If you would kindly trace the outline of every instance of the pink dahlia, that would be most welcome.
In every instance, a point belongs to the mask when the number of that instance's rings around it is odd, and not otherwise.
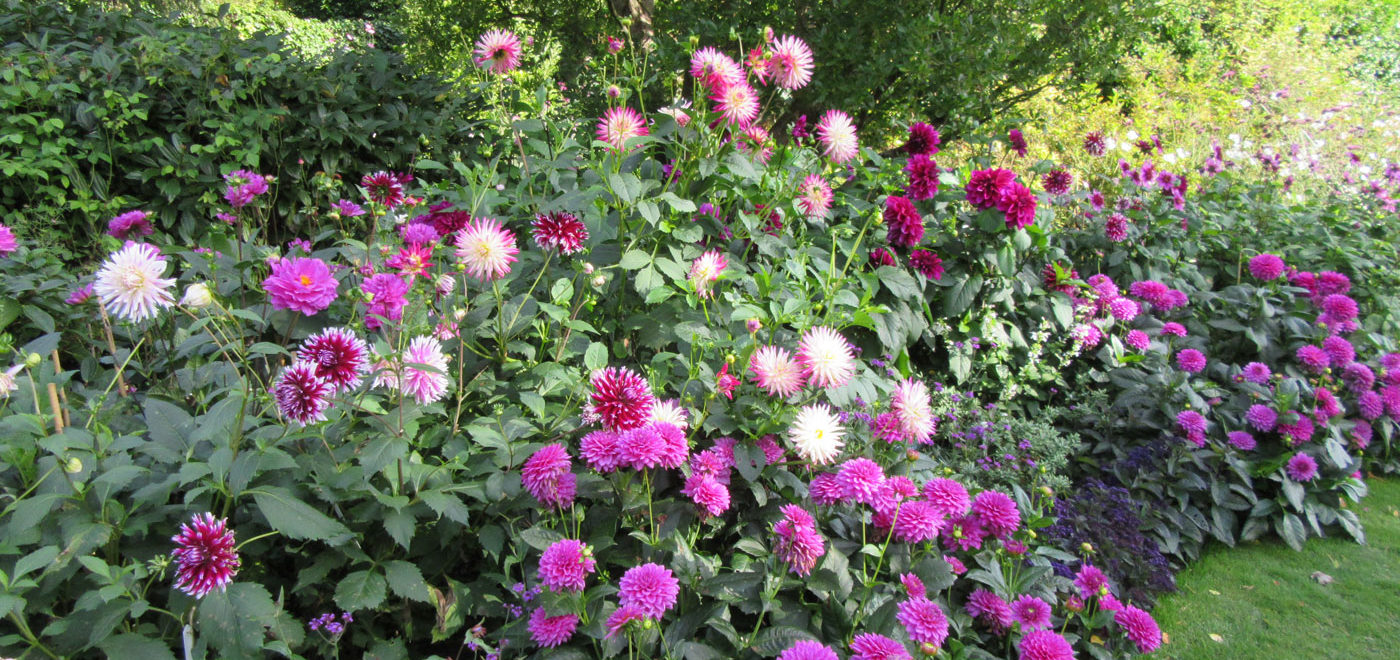
[[[909,127],[909,136],[904,148],[906,152],[912,156],[916,155],[931,156],[938,153],[941,140],[938,130],[932,126],[921,122],[916,122]]]
[[[933,504],[922,500],[913,500],[899,504],[893,526],[893,535],[896,540],[901,542],[915,544],[936,539],[945,522],[944,517]]]
[[[1131,606],[1126,606],[1114,613],[1114,622],[1123,629],[1126,635],[1136,646],[1140,653],[1151,653],[1161,646],[1162,636],[1159,626],[1149,613],[1141,609]]]
[[[887,197],[883,214],[883,219],[888,228],[888,241],[893,245],[904,247],[913,247],[921,241],[925,232],[922,216],[909,199],[901,196],[892,195]]]
[[[440,240],[441,236],[433,225],[427,222],[410,222],[401,226],[399,232],[404,243],[409,246],[421,245],[430,246]]]
[[[767,63],[767,72],[775,84],[789,90],[801,88],[810,82],[814,66],[813,54],[807,44],[800,38],[790,35],[783,35],[775,40],[771,47],[771,56]]]
[[[820,119],[816,128],[818,139],[822,146],[824,154],[835,163],[842,163],[857,157],[859,146],[855,128],[847,114],[839,110],[828,110]]]
[[[1357,398],[1357,407],[1358,411],[1363,418],[1367,420],[1374,420],[1381,416],[1385,412],[1384,401],[1381,395],[1373,391],[1365,391]]]
[[[1250,273],[1257,279],[1268,281],[1281,277],[1285,271],[1284,261],[1276,255],[1266,253],[1257,255],[1251,258],[1248,265]]]
[[[302,425],[306,425],[327,419],[324,414],[330,405],[330,399],[336,388],[328,381],[317,375],[318,367],[316,363],[308,361],[298,361],[283,371],[272,387],[272,393],[277,406],[282,415]]]
[[[926,278],[936,280],[940,280],[945,271],[940,257],[932,251],[921,249],[912,250],[909,258],[910,264]]]
[[[1288,477],[1295,482],[1307,482],[1312,480],[1318,475],[1318,463],[1314,458],[1305,453],[1299,452],[1292,457],[1287,463],[1286,470]]]
[[[1321,306],[1331,323],[1341,323],[1355,319],[1359,312],[1357,304],[1351,297],[1343,294],[1334,294],[1324,297]]]
[[[921,579],[916,575],[912,573],[902,573],[900,576],[900,582],[910,599],[927,598],[927,588]]]
[[[639,428],[648,422],[655,400],[648,382],[638,374],[625,367],[608,367],[594,372],[589,379],[594,390],[584,413],[589,419],[599,421],[607,430],[624,431]]]
[[[156,316],[160,309],[172,306],[175,300],[169,290],[175,283],[175,278],[162,278],[167,264],[157,247],[143,243],[127,242],[123,248],[111,254],[98,271],[92,290],[115,316],[135,322]]]
[[[1130,321],[1137,317],[1140,313],[1141,309],[1138,303],[1128,298],[1116,298],[1111,301],[1108,306],[1110,314],[1117,320],[1125,322]]]
[[[547,648],[556,647],[568,641],[574,635],[579,619],[577,615],[570,613],[552,617],[546,614],[543,607],[534,609],[527,624],[532,640],[539,646]]]
[[[704,514],[711,516],[719,516],[729,509],[731,500],[728,488],[715,477],[707,475],[693,475],[687,479],[684,487],[681,492],[691,498]]]
[[[431,243],[415,242],[399,249],[398,253],[391,256],[385,261],[385,265],[399,271],[400,275],[406,277],[408,282],[412,283],[416,277],[427,276],[433,266],[432,260],[433,248]],[[432,232],[431,226],[416,224],[411,226],[423,227]]]
[[[329,383],[336,392],[354,389],[360,385],[368,371],[368,357],[369,349],[366,343],[345,328],[330,328],[306,338],[298,353],[298,360],[313,363],[316,367],[316,375]]]
[[[606,111],[597,124],[596,133],[598,140],[608,143],[614,151],[623,151],[629,148],[626,144],[628,140],[648,135],[649,131],[641,114],[629,107],[615,107]]]
[[[1115,212],[1106,219],[1104,229],[1105,235],[1110,241],[1117,242],[1121,242],[1127,239],[1129,220],[1125,215]]]
[[[1105,592],[1109,582],[1106,574],[1100,569],[1092,564],[1084,563],[1077,572],[1073,583],[1078,589],[1081,596],[1086,599]]]
[[[1189,435],[1193,435],[1204,434],[1207,428],[1207,421],[1200,413],[1193,410],[1185,410],[1178,413],[1176,417],[1177,425],[1181,430]]]
[[[1352,362],[1344,367],[1341,377],[1349,389],[1355,393],[1369,391],[1374,385],[1376,380],[1374,372],[1365,364],[1358,362]],[[1329,416],[1336,416],[1335,412]]]
[[[1271,377],[1272,373],[1268,366],[1259,362],[1249,362],[1242,370],[1241,377],[1246,381],[1257,384],[1266,385]]]
[[[615,431],[603,430],[598,430],[585,435],[581,442],[581,455],[589,466],[599,473],[610,473],[622,464],[619,449],[621,434]]]
[[[667,451],[667,445],[665,440],[653,425],[647,424],[640,427],[621,433],[618,438],[616,447],[619,464],[628,466],[637,470],[644,470],[660,466]]]
[[[815,641],[803,640],[794,643],[778,656],[777,660],[839,660],[837,654],[830,648]]]
[[[122,241],[132,238],[139,238],[151,235],[154,229],[148,219],[149,215],[146,211],[134,210],[119,215],[111,219],[108,226],[108,234]]]
[[[866,633],[855,636],[849,648],[853,653],[851,660],[913,660],[902,644],[888,637],[872,633]]]
[[[850,346],[842,335],[835,330],[825,326],[818,326],[804,332],[799,342],[796,360],[802,365],[804,374],[814,386],[824,388],[835,388],[844,385],[853,377],[855,369],[855,360]]]
[[[819,559],[826,553],[824,539],[816,529],[816,522],[809,513],[796,505],[788,504],[780,508],[784,517],[774,524],[773,531],[776,537],[774,550],[776,555],[790,567],[790,571],[801,576],[809,575]]]
[[[421,405],[439,400],[447,391],[450,381],[447,375],[448,361],[437,338],[429,336],[419,336],[412,339],[402,356],[402,369],[399,375],[399,388],[402,392],[411,396]]]
[[[649,619],[643,612],[641,607],[636,605],[625,605],[620,607],[611,614],[605,622],[605,626],[609,633],[605,634],[605,639],[612,637],[632,623]]]
[[[816,504],[823,506],[829,506],[844,503],[845,489],[835,473],[824,473],[814,476],[809,484],[809,495]]]
[[[885,478],[882,468],[872,460],[862,457],[847,460],[841,467],[837,474],[837,480],[841,486],[844,500],[867,504],[875,503]]]
[[[1008,170],[999,169],[973,171],[965,188],[967,201],[976,208],[984,210],[996,207],[998,199],[1002,196],[1002,191],[1015,185],[1015,174]]]
[[[1295,354],[1296,359],[1309,371],[1316,374],[1320,374],[1328,368],[1330,364],[1330,360],[1328,354],[1322,349],[1313,345],[1306,345],[1299,348]]]
[[[693,262],[688,279],[699,298],[709,298],[713,296],[712,285],[717,281],[728,264],[728,260],[723,253],[717,250],[711,250],[704,253]]]
[[[236,575],[241,564],[236,548],[234,533],[228,529],[226,519],[215,519],[211,513],[193,515],[190,522],[182,525],[179,534],[171,538],[177,547],[171,554],[176,566],[175,583],[176,588],[195,598],[201,598],[214,591],[223,591]]]
[[[479,280],[489,281],[501,278],[510,272],[510,263],[517,261],[519,250],[516,246],[515,237],[511,231],[504,229],[498,220],[491,218],[477,218],[457,234],[456,243],[457,247],[456,254],[465,266],[468,273]]]
[[[904,170],[908,177],[907,192],[912,199],[919,200],[933,199],[938,190],[940,169],[934,160],[925,155],[916,154],[909,157]]]
[[[593,558],[591,548],[581,541],[572,539],[562,539],[553,543],[542,553],[538,567],[538,575],[540,582],[553,591],[583,591],[588,574],[595,572],[597,563]]]
[[[3,224],[0,224],[0,256],[6,256],[14,252],[18,249],[18,242],[11,228]]]
[[[1028,152],[1028,145],[1022,133],[1019,129],[1010,129],[1008,136],[1008,143],[1011,149],[1021,156],[1026,156]]]
[[[1150,344],[1150,340],[1147,334],[1140,330],[1131,330],[1125,336],[1125,343],[1129,346],[1140,351],[1146,350]]]
[[[1072,646],[1064,637],[1050,630],[1037,630],[1026,634],[1017,645],[1018,653],[1018,660],[1074,660],[1075,656]]]
[[[692,56],[690,62],[691,66],[690,71],[695,78],[711,90],[723,88],[744,82],[745,76],[743,69],[727,55],[712,47],[707,47],[697,50]]]
[[[969,514],[969,515],[951,517],[945,525],[942,534],[942,540],[945,546],[951,549],[966,551],[979,549],[987,536],[988,532],[977,517]]]
[[[965,488],[957,481],[947,478],[936,478],[926,482],[922,490],[922,497],[936,508],[939,513],[948,517],[960,516],[968,512],[971,506],[970,498]]]
[[[1250,433],[1243,431],[1232,431],[1227,434],[1227,439],[1230,445],[1241,451],[1251,451],[1257,447],[1257,441]]]
[[[373,330],[382,327],[385,321],[398,321],[402,319],[403,310],[407,304],[406,295],[410,287],[408,282],[395,273],[377,273],[365,279],[361,286],[362,290],[369,298],[366,302],[365,323],[367,328]]]
[[[1322,348],[1327,355],[1332,366],[1340,369],[1355,360],[1355,348],[1346,338],[1334,335],[1324,339]]]
[[[833,194],[829,185],[820,174],[809,174],[798,188],[798,198],[797,203],[806,217],[815,219],[824,217],[831,208],[833,200]]]
[[[1060,168],[1056,168],[1051,170],[1043,176],[1042,181],[1043,186],[1046,192],[1057,195],[1067,193],[1073,182],[1073,176],[1067,171]]]
[[[1034,223],[1038,199],[1025,185],[1014,183],[1009,186],[1003,188],[1000,195],[996,201],[996,208],[1005,214],[1005,221],[1008,228],[1013,230],[1022,229]]]
[[[754,89],[745,82],[740,82],[726,87],[714,90],[709,99],[715,103],[715,111],[730,125],[740,127],[748,127],[757,117],[761,109],[758,94]]]
[[[1022,630],[1028,630],[1046,629],[1050,627],[1051,619],[1051,606],[1043,600],[1030,595],[1022,595],[1013,602],[1011,606],[1014,620],[1022,625]]]
[[[619,583],[619,597],[622,607],[635,606],[647,618],[660,619],[666,611],[675,605],[679,591],[679,583],[668,568],[654,563],[648,563],[631,568],[624,574]]]
[[[762,389],[770,395],[785,399],[790,397],[802,388],[806,378],[801,364],[794,360],[787,349],[775,346],[764,346],[756,350],[750,358],[749,369],[753,381]]]
[[[319,259],[298,257],[292,257],[274,262],[271,267],[271,273],[261,285],[268,293],[274,309],[290,309],[311,316],[327,308],[336,297],[338,283],[325,263]]]
[[[412,177],[406,174],[380,171],[366,175],[362,178],[361,185],[364,189],[367,197],[391,210],[402,204],[405,200],[404,188],[407,182],[412,180]]]
[[[571,459],[563,444],[551,444],[537,450],[522,466],[522,483],[526,490],[542,504],[562,508],[567,507],[572,503],[575,492],[576,484],[571,471]]]
[[[1013,533],[1019,528],[1021,521],[1020,514],[1015,502],[1010,496],[995,490],[988,490],[980,493],[974,498],[971,509],[984,526],[992,535],[1003,538]]]
[[[532,224],[534,239],[539,247],[545,250],[556,250],[563,255],[570,255],[582,249],[583,242],[587,240],[589,235],[584,223],[571,213],[557,211],[546,214],[538,214]]]
[[[1107,145],[1105,138],[1101,131],[1091,131],[1084,136],[1083,147],[1086,153],[1092,156],[1098,157],[1102,156],[1106,153]]]
[[[876,266],[895,266],[895,258],[887,248],[879,247],[870,251],[868,259],[870,263]]]
[[[510,31],[497,29],[489,31],[478,38],[475,44],[475,61],[479,67],[487,67],[492,74],[505,74],[519,66],[522,49],[520,39]]]
[[[1014,622],[1013,614],[1010,605],[997,594],[988,590],[979,588],[973,591],[965,604],[965,610],[969,615],[982,620],[995,630],[1002,631],[1009,629]]]
[[[1205,367],[1207,362],[1204,355],[1198,349],[1181,349],[1177,354],[1176,359],[1177,364],[1180,369],[1192,373],[1200,373]]]
[[[935,429],[935,421],[931,406],[931,398],[928,388],[923,382],[911,378],[904,380],[897,384],[891,398],[890,410],[895,415],[902,438],[908,443],[928,443]]]

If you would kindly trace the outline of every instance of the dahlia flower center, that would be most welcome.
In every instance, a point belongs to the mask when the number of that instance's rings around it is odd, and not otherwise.
[[[311,278],[307,275],[302,275],[298,278],[302,286],[311,286],[312,282]]]
[[[123,286],[129,289],[134,289],[145,288],[147,281],[147,276],[137,268],[129,268],[122,274],[121,279]]]

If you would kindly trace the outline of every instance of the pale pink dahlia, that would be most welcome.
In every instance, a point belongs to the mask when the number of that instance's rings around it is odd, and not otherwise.
[[[622,607],[635,606],[647,618],[660,619],[664,613],[675,605],[679,591],[679,584],[669,568],[654,563],[648,563],[631,568],[624,574],[619,583],[619,599]]]
[[[756,91],[746,83],[742,82],[722,88],[716,89],[709,99],[715,103],[715,110],[729,124],[740,127],[746,127],[756,119],[761,109],[758,95]]]
[[[758,387],[770,395],[785,399],[790,397],[801,389],[806,379],[801,365],[793,359],[790,352],[785,348],[774,346],[764,346],[756,350],[750,358],[749,369],[751,377]]]
[[[855,128],[847,114],[839,110],[828,110],[820,119],[816,128],[819,141],[823,148],[823,153],[835,163],[843,163],[857,156],[859,148],[858,140]]]
[[[767,65],[768,74],[777,85],[785,89],[799,89],[810,82],[814,66],[813,54],[807,44],[800,38],[790,35],[783,35],[773,42],[771,56]]]
[[[596,133],[598,140],[608,143],[614,151],[622,151],[628,148],[626,144],[628,140],[648,135],[649,131],[641,114],[629,107],[615,107],[606,111],[597,124]]]
[[[728,264],[728,260],[723,253],[717,250],[711,250],[704,253],[693,262],[689,275],[689,281],[698,296],[702,298],[709,298],[713,295],[711,287],[717,281]]]
[[[360,385],[368,371],[368,359],[369,349],[366,343],[346,328],[330,328],[306,338],[298,353],[299,360],[313,363],[316,367],[316,375],[326,380],[336,392],[354,389]]]
[[[698,50],[693,54],[690,61],[691,65],[690,71],[693,76],[710,89],[718,89],[741,83],[746,79],[743,69],[727,55],[712,47],[706,47]]]
[[[318,367],[316,363],[308,361],[299,361],[284,370],[272,386],[272,395],[281,414],[303,426],[326,419],[324,412],[330,407],[330,399],[336,388],[328,381],[317,375]]]
[[[549,648],[556,647],[568,641],[574,635],[579,619],[577,615],[570,613],[552,617],[546,614],[543,607],[534,609],[528,623],[528,627],[532,640],[539,646]]]
[[[594,390],[585,411],[587,419],[599,421],[607,430],[624,431],[640,427],[649,421],[652,408],[655,402],[650,386],[644,378],[626,367],[608,367],[594,372],[589,379]]]
[[[468,273],[481,281],[489,281],[501,278],[510,272],[510,263],[517,261],[519,250],[516,246],[515,237],[511,231],[504,229],[497,219],[490,218],[477,218],[458,233],[456,240],[457,249],[456,254],[465,266]]]
[[[847,383],[854,375],[855,361],[851,348],[843,336],[833,329],[825,326],[817,326],[806,331],[800,338],[796,360],[802,365],[804,374],[814,386],[825,388],[839,387]]]
[[[833,200],[833,194],[829,185],[820,174],[809,174],[798,188],[798,198],[797,203],[806,217],[815,219],[824,217],[831,208]]]
[[[507,73],[519,66],[521,51],[521,43],[518,37],[509,31],[497,29],[483,34],[475,43],[475,61],[479,67],[488,67],[491,72],[497,74]]]
[[[176,588],[195,598],[202,598],[213,591],[223,591],[236,575],[241,564],[236,548],[234,533],[226,527],[227,519],[215,519],[211,513],[196,514],[189,523],[182,525],[180,533],[171,539],[178,546],[171,554],[176,566],[175,583]]]
[[[538,214],[533,223],[533,236],[538,246],[545,250],[554,249],[564,255],[569,255],[579,251],[589,235],[584,223],[571,213],[557,211],[546,214]]]
[[[441,398],[447,391],[450,381],[447,375],[448,361],[438,340],[430,336],[419,336],[412,339],[402,357],[402,369],[399,379],[399,390],[413,397],[419,404],[431,403]]]
[[[539,561],[538,574],[541,583],[553,591],[583,591],[588,574],[596,571],[596,561],[592,558],[592,549],[581,541],[572,539],[562,539],[555,542],[545,549]]]
[[[161,308],[170,307],[175,303],[169,290],[175,283],[175,278],[162,278],[167,264],[156,246],[142,243],[127,242],[123,248],[111,254],[98,271],[93,290],[111,312],[120,318],[135,322],[154,317]]]
[[[931,407],[930,393],[924,383],[911,378],[900,382],[896,387],[891,400],[890,409],[895,415],[902,437],[906,442],[917,443],[925,443],[929,441],[935,429],[935,422]]]

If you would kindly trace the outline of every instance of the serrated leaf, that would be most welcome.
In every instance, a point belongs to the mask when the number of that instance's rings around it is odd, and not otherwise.
[[[389,588],[398,596],[422,602],[431,602],[428,587],[418,567],[410,562],[397,560],[384,563]]]
[[[353,611],[378,607],[386,599],[386,582],[384,577],[370,570],[364,570],[351,573],[341,580],[337,585],[334,596],[334,601],[342,610]]]
[[[416,531],[416,521],[413,515],[406,510],[388,510],[383,519],[384,528],[397,543],[405,549],[408,549]]]
[[[637,270],[648,264],[651,260],[651,256],[646,252],[636,249],[632,249],[625,253],[619,263],[620,267],[625,270]]]
[[[265,629],[274,624],[278,608],[265,588],[258,584],[249,582],[234,582],[224,590],[211,593],[202,600],[199,609],[199,635],[207,640],[216,657],[227,658],[260,657],[258,653],[265,636]]]
[[[110,658],[140,658],[144,660],[175,660],[175,656],[168,645],[163,641],[146,637],[136,634],[127,633],[109,637],[97,646]]]
[[[584,355],[584,362],[585,366],[590,372],[596,370],[606,367],[608,359],[608,353],[606,345],[599,342],[591,342]]]
[[[336,544],[350,537],[351,533],[344,525],[312,507],[299,499],[288,490],[271,486],[266,486],[252,492],[253,496],[258,508],[263,514],[271,527],[291,539],[321,540]]]
[[[760,632],[752,645],[752,649],[763,655],[768,656],[776,655],[787,649],[797,642],[807,640],[816,641],[815,636],[805,630],[788,626],[776,626],[767,628]]]
[[[543,550],[547,548],[555,542],[563,538],[559,532],[542,527],[537,525],[526,529],[520,532],[519,536],[527,545],[538,550]]]

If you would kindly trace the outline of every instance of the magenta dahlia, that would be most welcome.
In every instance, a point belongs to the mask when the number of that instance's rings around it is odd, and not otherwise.
[[[971,500],[965,488],[957,481],[947,478],[935,478],[924,484],[921,494],[923,498],[934,506],[939,513],[948,517],[961,516],[968,512],[971,506]]]
[[[571,213],[557,211],[538,215],[532,224],[534,241],[544,250],[556,250],[563,255],[570,255],[582,249],[583,242],[587,240],[589,235],[584,223]]]
[[[211,513],[194,515],[190,522],[182,525],[179,534],[171,538],[177,547],[171,552],[176,568],[174,587],[195,598],[201,598],[214,591],[223,591],[236,575],[241,564],[236,548],[234,533],[226,527],[227,519],[215,519]]]
[[[1300,452],[1291,457],[1287,464],[1286,469],[1287,476],[1292,480],[1296,482],[1307,482],[1312,480],[1318,475],[1318,463],[1313,457],[1305,453]]]
[[[909,128],[909,137],[903,149],[911,156],[916,155],[931,156],[938,153],[941,140],[938,130],[932,126],[922,122],[915,122]]]
[[[366,343],[346,328],[330,328],[306,338],[299,350],[297,359],[315,364],[317,376],[327,381],[336,392],[354,389],[360,385],[368,371],[369,348]]]
[[[921,200],[932,199],[938,191],[940,170],[938,164],[926,155],[916,154],[909,157],[904,170],[908,177],[906,192],[913,200]]]
[[[1034,224],[1038,199],[1025,185],[1014,183],[1009,186],[1003,188],[1000,195],[996,201],[996,208],[1004,213],[1007,227],[1014,230],[1021,229]]]
[[[566,642],[573,636],[580,618],[571,613],[550,617],[542,607],[534,609],[527,624],[532,640],[539,646],[547,648],[554,648]]]
[[[278,408],[282,415],[302,425],[306,425],[326,419],[324,412],[330,407],[330,398],[336,388],[328,381],[317,375],[318,367],[316,363],[308,361],[299,361],[285,369],[272,386],[272,394]]]
[[[855,636],[850,646],[852,653],[851,660],[913,660],[902,644],[888,637],[872,633],[865,633]]]
[[[1008,188],[1015,184],[1015,174],[1008,170],[1000,169],[983,170],[973,171],[965,188],[968,202],[976,208],[984,210],[995,207],[1004,189]]]
[[[526,490],[542,504],[562,508],[568,507],[572,503],[576,486],[571,470],[571,458],[563,445],[558,443],[539,448],[522,466],[522,483]]]
[[[1026,634],[1017,644],[1018,654],[1018,660],[1075,660],[1073,648],[1069,642],[1059,634],[1049,630],[1036,630]]]
[[[365,279],[360,287],[367,297],[365,315],[365,324],[368,329],[374,330],[382,327],[386,321],[398,321],[402,319],[402,313],[407,303],[406,295],[411,285],[402,277],[393,273],[377,273]]]
[[[492,74],[505,74],[519,66],[522,49],[520,39],[513,33],[506,30],[495,29],[487,32],[479,37],[475,44],[474,51],[475,55],[474,60],[479,67],[487,68]]]
[[[1022,625],[1022,630],[1028,630],[1046,629],[1050,627],[1051,619],[1051,606],[1042,599],[1029,595],[1022,595],[1012,602],[1011,607],[1014,620]]]
[[[922,217],[911,201],[905,197],[892,195],[887,197],[883,217],[885,223],[888,227],[888,241],[893,245],[904,247],[912,247],[918,244],[923,238],[925,231]]]
[[[271,274],[263,281],[262,286],[268,293],[273,309],[290,309],[311,316],[327,308],[336,297],[338,283],[325,263],[319,259],[298,257],[292,257],[274,262],[271,267]]]
[[[1161,646],[1162,636],[1160,629],[1156,621],[1147,611],[1131,606],[1126,606],[1114,613],[1114,622],[1123,629],[1126,635],[1136,646],[1140,653],[1151,653]]]
[[[638,608],[646,618],[660,619],[664,613],[675,605],[679,591],[679,584],[669,568],[653,563],[648,563],[631,568],[624,574],[619,583],[619,597],[622,607],[632,606]]]
[[[982,524],[992,535],[1003,538],[1013,533],[1019,528],[1021,520],[1019,511],[1014,500],[1004,493],[992,489],[979,493],[973,500],[971,508]]]
[[[562,539],[555,542],[545,549],[539,561],[538,576],[542,584],[554,591],[583,591],[588,574],[596,571],[596,561],[592,558],[592,549],[581,541],[572,539]]]
[[[809,640],[802,640],[794,643],[778,656],[777,660],[839,660],[837,654],[831,649],[818,642]]]
[[[626,367],[608,367],[594,372],[589,379],[594,390],[585,412],[589,419],[599,421],[607,430],[624,431],[641,427],[649,421],[652,408],[655,402],[650,386],[644,378]]]
[[[1277,279],[1285,273],[1285,262],[1276,255],[1264,253],[1255,256],[1250,259],[1248,266],[1250,272],[1255,278],[1266,281]]]
[[[108,226],[108,234],[120,240],[125,240],[144,237],[154,233],[154,229],[149,221],[149,213],[139,210],[134,210],[119,215],[111,219]]]
[[[926,278],[936,280],[940,280],[945,271],[940,257],[932,251],[921,249],[912,250],[909,258],[910,264]]]

